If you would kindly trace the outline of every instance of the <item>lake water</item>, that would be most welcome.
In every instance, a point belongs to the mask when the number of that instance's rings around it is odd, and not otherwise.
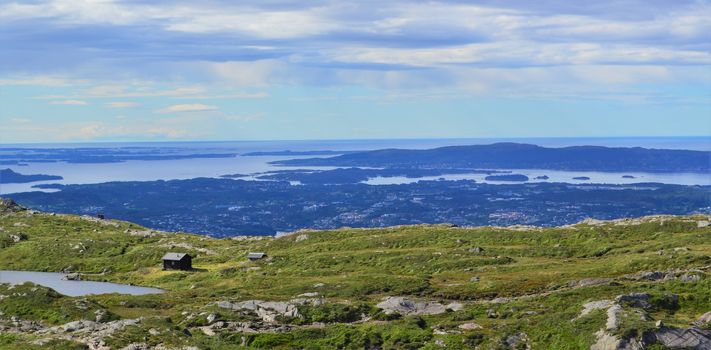
[[[23,174],[47,174],[64,176],[63,180],[46,181],[21,184],[0,184],[0,195],[39,190],[31,187],[38,184],[89,184],[116,181],[144,181],[217,177],[227,174],[248,174],[294,168],[272,166],[268,162],[277,160],[315,157],[311,156],[239,156],[244,153],[259,151],[368,150],[388,148],[422,149],[454,145],[488,144],[496,142],[516,142],[531,143],[549,147],[561,147],[573,145],[600,145],[605,146],[711,150],[711,139],[698,137],[682,137],[678,138],[547,138],[525,139],[469,139],[377,140],[289,141],[198,142],[142,143],[121,143],[0,145],[0,159],[14,147],[29,148],[62,148],[95,147],[115,148],[128,147],[170,147],[183,149],[188,153],[233,153],[239,155],[228,158],[201,158],[170,160],[135,160],[117,163],[77,163],[55,162],[50,163],[32,162],[22,166],[18,165],[2,166]],[[536,182],[534,176],[549,175],[548,182],[618,184],[645,182],[690,185],[711,185],[711,174],[673,174],[574,172],[527,169],[511,170],[526,175]],[[399,177],[373,178],[366,182],[372,185],[406,183],[421,180],[435,180],[441,178],[450,180],[465,179],[487,182],[482,174],[456,174],[415,179]],[[591,177],[589,181],[576,180],[572,178],[582,176]],[[631,175],[635,178],[623,178],[622,175]],[[313,169],[331,169],[327,168],[298,167]],[[505,182],[489,182],[496,184]]]
[[[105,282],[83,281],[69,281],[63,279],[66,274],[49,272],[18,271],[2,270],[0,273],[0,283],[21,284],[26,282],[30,282],[47,287],[51,288],[64,295],[71,296],[82,296],[92,294],[105,294],[114,293],[134,295],[157,294],[165,292],[160,289]]]

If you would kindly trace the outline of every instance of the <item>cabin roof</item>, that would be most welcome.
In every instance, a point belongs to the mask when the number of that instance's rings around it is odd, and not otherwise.
[[[247,258],[252,259],[254,258],[259,259],[263,258],[267,254],[263,252],[250,252],[249,254],[248,252]]]
[[[179,261],[183,259],[185,257],[189,255],[185,253],[180,253],[168,252],[170,253],[166,253],[163,257],[162,260]]]

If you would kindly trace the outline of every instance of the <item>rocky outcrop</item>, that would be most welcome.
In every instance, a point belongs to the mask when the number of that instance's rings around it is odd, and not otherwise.
[[[591,346],[591,350],[642,350],[652,344],[659,344],[667,348],[676,349],[711,349],[711,330],[699,328],[711,320],[711,312],[702,315],[691,328],[674,328],[664,327],[660,321],[656,322],[658,329],[647,331],[639,338],[621,338],[613,334],[620,326],[622,315],[634,315],[643,319],[650,320],[645,311],[651,308],[650,300],[652,295],[645,293],[631,293],[615,297],[615,301],[607,300],[592,301],[583,305],[583,310],[573,321],[585,316],[594,310],[606,310],[607,316],[605,327],[596,333],[596,343]],[[678,296],[670,294],[665,297],[672,301],[676,301]],[[625,307],[633,308],[631,312],[625,309]]]
[[[234,303],[227,301],[218,301],[215,305],[221,308],[236,311],[242,311],[254,313],[261,318],[264,322],[271,323],[276,323],[278,317],[296,318],[301,316],[296,305],[289,302],[281,302],[253,300]]]
[[[446,307],[442,304],[437,302],[421,301],[415,301],[401,297],[386,297],[383,301],[377,304],[376,307],[382,309],[387,314],[398,313],[402,315],[429,315],[440,314],[446,312]]]
[[[583,309],[577,317],[572,320],[575,320],[581,318],[587,315],[594,310],[607,309],[614,305],[614,302],[610,300],[601,300],[589,302],[583,305]]]
[[[659,344],[672,349],[689,349],[700,350],[711,349],[711,330],[696,328],[697,327],[687,328],[675,328],[661,327],[661,328],[652,332],[647,332],[643,337],[643,342],[646,344]]]

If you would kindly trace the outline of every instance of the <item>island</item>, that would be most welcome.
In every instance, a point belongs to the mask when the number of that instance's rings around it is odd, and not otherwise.
[[[300,156],[323,155],[339,155],[359,152],[361,151],[344,151],[324,150],[302,151],[298,151],[285,150],[281,151],[263,151],[249,152],[240,155],[243,156]]]
[[[237,178],[241,178],[250,176],[251,175],[243,174],[236,173],[234,174],[228,174],[222,175],[219,177],[224,178],[230,178],[232,179]]]
[[[548,180],[549,178],[549,176],[545,175],[541,175],[543,176],[536,176],[535,179],[538,180]]]
[[[506,174],[502,175],[490,175],[485,177],[485,180],[490,181],[496,181],[517,182],[524,182],[529,180],[529,177],[525,175],[519,174]]]
[[[623,175],[622,178],[629,179],[634,179],[637,177],[630,175]]]
[[[385,149],[351,153],[333,157],[296,159],[275,161],[271,164],[287,166],[328,166],[414,168],[467,168],[490,169],[543,169],[573,171],[637,172],[656,172],[660,173],[683,172],[708,173],[710,169],[709,160],[711,152],[707,151],[634,148],[591,146],[577,146],[558,148],[543,147],[531,144],[513,143],[495,143],[487,145],[452,146],[421,150],[405,149]]]
[[[584,176],[577,176],[579,177],[574,177],[571,179],[578,180],[590,180],[590,177]]]
[[[0,183],[8,184],[13,183],[27,183],[40,181],[55,180],[61,180],[64,178],[61,176],[53,175],[37,174],[27,175],[16,172],[9,168],[4,169],[0,169]]]

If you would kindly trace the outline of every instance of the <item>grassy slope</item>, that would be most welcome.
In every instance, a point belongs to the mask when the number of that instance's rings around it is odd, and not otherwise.
[[[330,323],[324,328],[304,327],[285,334],[245,335],[245,340],[251,347],[360,347],[379,343],[386,348],[435,347],[436,340],[456,349],[481,343],[486,348],[499,344],[507,335],[526,331],[535,348],[587,349],[594,340],[593,333],[604,325],[604,312],[595,312],[580,321],[571,322],[586,301],[610,298],[628,292],[649,292],[658,297],[670,292],[681,295],[678,310],[658,309],[652,315],[670,325],[685,326],[711,307],[711,279],[705,278],[696,283],[623,281],[615,285],[570,289],[567,283],[585,278],[614,277],[641,271],[696,268],[711,265],[711,228],[697,228],[697,220],[706,218],[683,217],[628,225],[607,224],[600,226],[577,225],[573,227],[523,231],[495,228],[466,229],[443,226],[412,226],[381,229],[349,229],[299,233],[276,239],[218,240],[190,234],[158,233],[148,237],[126,233],[144,228],[125,222],[100,223],[76,217],[21,213],[0,214],[0,240],[5,242],[0,250],[0,269],[59,271],[66,268],[84,273],[92,279],[159,287],[170,291],[160,296],[103,295],[80,298],[107,309],[112,317],[152,316],[149,320],[116,336],[111,341],[118,347],[137,340],[177,346],[193,344],[216,349],[238,348],[243,335],[226,333],[210,338],[193,329],[195,322],[186,320],[185,314],[214,310],[209,304],[219,300],[288,300],[302,293],[319,291],[329,303],[321,308],[303,308],[304,319],[289,322],[308,325],[311,321],[343,321],[356,311],[384,319],[372,306],[385,296],[400,295],[447,302],[455,299],[465,303],[465,310],[435,316],[405,317],[386,322],[374,321],[357,324]],[[0,308],[6,316],[15,315],[56,325],[83,317],[83,313],[71,312],[59,307],[78,299],[52,295],[51,311],[37,312],[33,308],[46,308],[47,301],[19,308],[13,299],[0,300]],[[161,271],[160,257],[167,251],[191,252],[197,272]],[[0,348],[32,340],[32,336],[0,335]],[[248,263],[244,257],[248,251],[267,251],[269,260]],[[466,322],[482,324],[483,330],[460,332],[456,326]],[[513,297],[533,295],[501,304],[489,304],[482,301],[498,297]],[[28,239],[14,243],[2,237],[23,233]],[[631,324],[626,331],[651,327],[651,321]],[[147,336],[147,328],[165,329],[160,335]],[[500,316],[488,319],[486,310],[493,309]],[[448,330],[449,334],[434,334],[433,328]],[[472,247],[483,247],[483,253],[468,252]],[[178,330],[192,329],[192,337]],[[316,283],[326,284],[321,288],[313,288]],[[480,282],[469,282],[476,275]],[[300,234],[308,237],[297,242]],[[552,291],[543,297],[534,295]],[[673,249],[687,247],[687,251]]]

